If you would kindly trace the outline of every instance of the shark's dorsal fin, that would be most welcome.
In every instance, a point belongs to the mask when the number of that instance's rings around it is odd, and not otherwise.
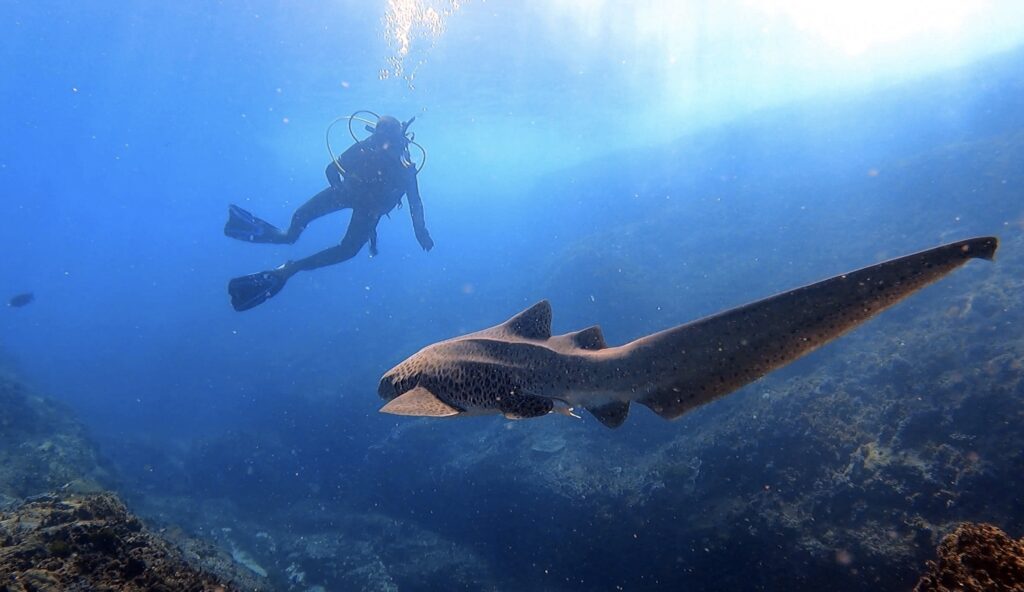
[[[572,333],[568,334],[576,347],[589,350],[598,350],[607,348],[602,331],[597,325]]]
[[[551,338],[551,327],[552,311],[550,303],[546,300],[542,301],[519,313],[498,327],[500,329],[510,334],[526,339],[545,340]]]
[[[398,415],[432,417],[445,417],[459,414],[459,410],[445,403],[427,389],[421,386],[417,386],[411,390],[393,399],[380,409],[380,412]]]

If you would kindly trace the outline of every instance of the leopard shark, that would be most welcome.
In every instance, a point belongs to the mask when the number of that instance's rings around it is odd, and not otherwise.
[[[378,393],[387,402],[379,411],[397,415],[437,417],[501,414],[510,419],[526,419],[557,413],[578,417],[573,410],[582,406],[606,426],[616,428],[624,423],[632,402],[640,403],[664,419],[673,419],[724,396],[840,336],[974,258],[993,260],[999,242],[996,237],[978,237],[939,246],[826,279],[609,348],[598,325],[554,337],[551,332],[552,308],[546,299],[491,328],[429,345],[388,371],[380,381]]]

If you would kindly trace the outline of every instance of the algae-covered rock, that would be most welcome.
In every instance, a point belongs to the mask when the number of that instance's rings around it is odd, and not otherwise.
[[[923,575],[915,588],[915,592],[1007,592],[1024,590],[1024,538],[1015,541],[997,527],[987,524],[975,524],[965,523],[944,538],[938,549],[938,560],[927,562],[928,573]]]

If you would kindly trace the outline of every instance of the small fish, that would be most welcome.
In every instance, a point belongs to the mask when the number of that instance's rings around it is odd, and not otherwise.
[[[952,243],[863,268],[647,336],[621,346],[608,347],[598,326],[559,336],[551,336],[551,306],[544,300],[498,326],[428,346],[383,375],[377,393],[388,402],[379,411],[400,415],[439,417],[502,413],[508,419],[533,418],[554,412],[573,416],[574,407],[584,407],[607,427],[616,428],[625,421],[631,402],[641,403],[666,420],[674,418],[726,395],[838,337],[921,288],[936,281],[973,258],[993,259],[999,241],[993,237],[980,237]]]
[[[34,301],[34,294],[30,292],[16,294],[7,303],[8,307],[22,307]]]

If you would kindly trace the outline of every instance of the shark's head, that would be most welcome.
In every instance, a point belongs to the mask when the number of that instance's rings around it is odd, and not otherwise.
[[[418,386],[423,373],[423,365],[418,359],[420,354],[416,354],[394,367],[382,376],[378,389],[379,396],[385,400],[390,401]]]
[[[464,348],[459,343],[443,342],[423,349],[385,373],[378,386],[378,394],[388,402],[380,411],[393,414],[440,417],[456,415],[470,412],[474,414],[488,411],[490,407],[480,396],[480,389],[467,388],[467,379],[474,374],[468,368],[472,363],[459,354]]]
[[[380,411],[393,414],[436,417],[496,413],[511,415],[538,411],[531,408],[522,411],[515,401],[525,401],[520,406],[530,406],[516,377],[516,364],[510,363],[508,357],[494,355],[495,348],[505,351],[516,344],[546,340],[550,337],[551,305],[543,301],[495,327],[426,347],[388,371],[379,382],[378,394],[388,402]],[[545,399],[539,406],[549,409],[552,404]]]

